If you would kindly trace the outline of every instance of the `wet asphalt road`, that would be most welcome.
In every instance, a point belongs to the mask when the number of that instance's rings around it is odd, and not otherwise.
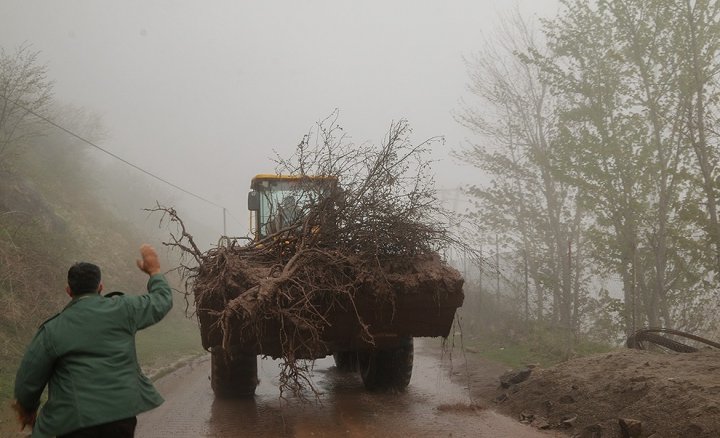
[[[316,361],[312,378],[321,394],[318,402],[305,403],[292,399],[286,401],[279,398],[278,381],[278,362],[267,359],[259,361],[258,371],[261,381],[254,398],[233,400],[214,399],[209,380],[209,357],[204,357],[159,380],[156,385],[167,401],[160,408],[139,416],[136,438],[258,437],[454,437],[525,438],[554,436],[539,432],[489,410],[473,409],[467,391],[450,381],[438,358],[416,343],[414,371],[410,385],[405,393],[370,393],[365,390],[358,374],[337,372],[332,357]]]

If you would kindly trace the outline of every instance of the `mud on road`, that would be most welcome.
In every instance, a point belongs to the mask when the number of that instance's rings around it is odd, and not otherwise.
[[[254,398],[233,400],[214,399],[208,378],[210,370],[208,357],[201,358],[159,380],[156,385],[167,400],[162,406],[139,417],[136,438],[231,437],[257,436],[308,437],[452,437],[527,438],[556,436],[530,428],[472,401],[468,391],[460,384],[452,382],[436,348],[416,342],[415,366],[412,379],[407,391],[403,393],[370,393],[365,390],[357,373],[342,373],[337,370],[331,357],[316,361],[312,379],[321,393],[318,402],[304,403],[296,399],[283,400],[279,398],[277,377],[279,372],[278,362],[267,359],[259,361],[258,371],[261,381]],[[462,373],[462,365],[458,363],[456,373]]]

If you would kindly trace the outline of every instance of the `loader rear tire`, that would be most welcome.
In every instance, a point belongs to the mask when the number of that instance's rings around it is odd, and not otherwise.
[[[221,347],[214,347],[211,351],[211,386],[216,397],[221,398],[235,398],[253,396],[258,383],[257,370],[257,359],[256,355],[237,353],[229,356]]]
[[[372,352],[362,353],[358,354],[359,367],[362,379],[367,390],[374,391],[385,391],[389,390],[402,391],[407,387],[411,379],[414,353],[412,338],[405,338],[400,346],[390,349],[377,350]]]

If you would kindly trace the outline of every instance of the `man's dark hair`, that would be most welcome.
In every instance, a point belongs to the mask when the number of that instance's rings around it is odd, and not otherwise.
[[[101,280],[101,272],[99,267],[91,263],[82,262],[72,265],[68,272],[68,284],[74,296],[75,295],[81,295],[93,293],[96,293]]]

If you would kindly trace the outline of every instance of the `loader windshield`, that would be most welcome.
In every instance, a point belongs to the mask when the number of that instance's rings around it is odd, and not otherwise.
[[[260,239],[285,228],[302,219],[311,205],[316,202],[320,193],[330,186],[335,186],[336,179],[330,179],[322,177],[311,177],[299,178],[278,176],[268,177],[259,175],[253,179],[251,186],[257,194],[259,204],[255,212],[254,229],[256,238]]]
[[[260,235],[263,237],[274,232],[276,232],[290,225],[299,219],[302,213],[304,207],[308,202],[308,194],[295,185],[285,182],[267,190],[261,191],[259,216],[260,228]]]

